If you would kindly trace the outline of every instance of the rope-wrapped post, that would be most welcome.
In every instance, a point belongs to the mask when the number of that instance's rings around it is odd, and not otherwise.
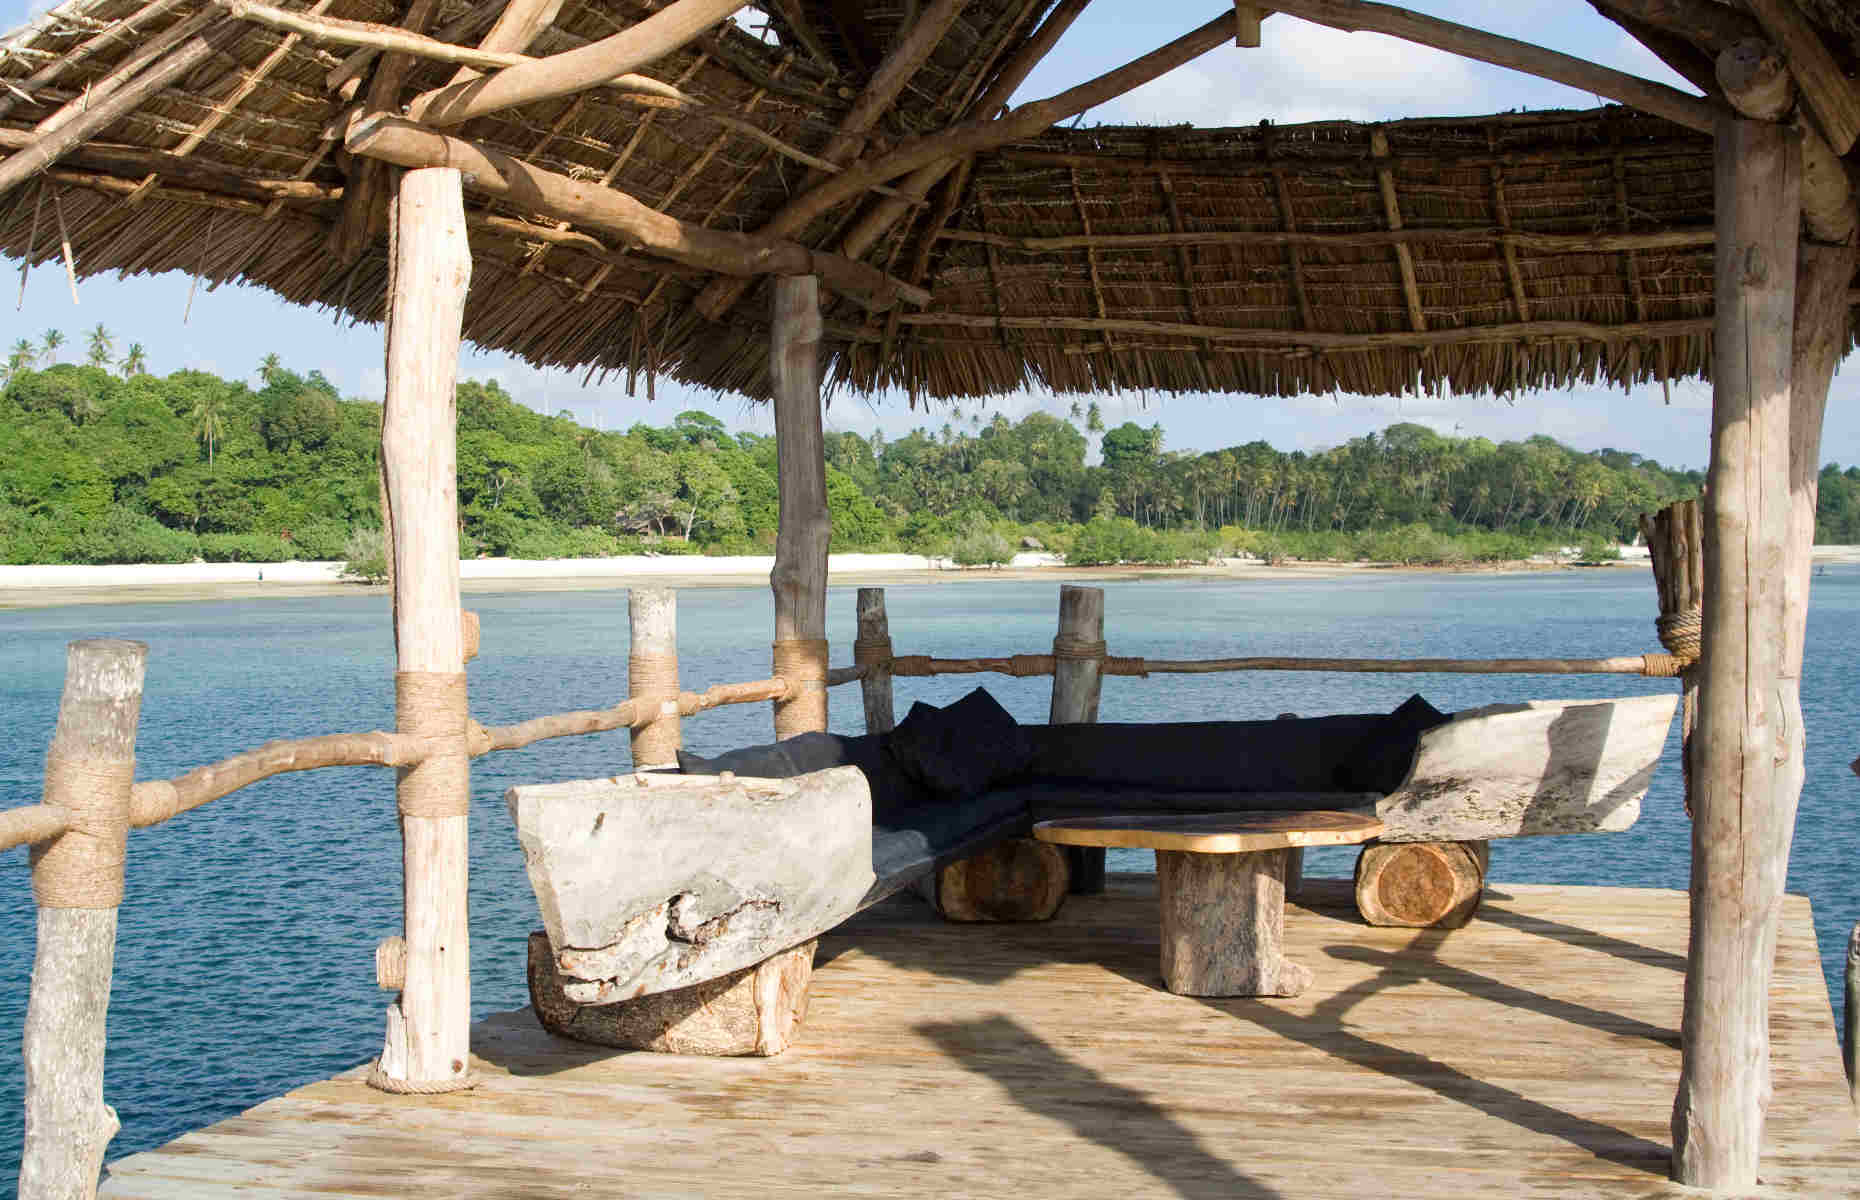
[[[406,171],[391,207],[387,382],[382,431],[382,466],[390,517],[397,665],[395,680],[397,732],[424,740],[431,751],[418,765],[400,769],[396,792],[403,843],[405,973],[398,999],[389,1006],[383,1051],[368,1081],[382,1090],[400,1093],[438,1093],[470,1087],[470,949],[467,917],[469,772],[465,621],[461,605],[458,562],[455,376],[464,304],[471,268],[459,171],[445,167]]]
[[[822,322],[816,276],[773,278],[770,356],[777,452],[779,510],[775,560],[770,579],[774,602],[773,675],[789,684],[786,696],[774,702],[774,723],[777,739],[812,731],[825,731],[828,724],[826,596],[831,520],[828,512],[820,391]]]
[[[33,1198],[95,1195],[105,1149],[121,1124],[103,1098],[105,1031],[119,911],[124,889],[124,863],[134,769],[134,750],[147,656],[145,644],[108,638],[70,642],[63,696],[46,763],[44,802],[71,814],[66,832],[31,849],[32,887],[38,908],[36,949],[23,1036],[25,1123],[18,1195]]]
[[[677,766],[677,752],[682,746],[678,697],[680,692],[676,635],[676,591],[668,588],[634,588],[629,591],[630,644],[628,662],[628,695],[640,705],[654,709],[649,722],[633,726],[630,731],[634,770]]]
[[[1065,585],[1060,590],[1058,626],[1053,645],[1053,688],[1049,720],[1052,724],[1097,723],[1102,674],[1106,651],[1104,636],[1104,593],[1100,587]],[[1065,847],[1072,876],[1070,890],[1076,894],[1101,894],[1105,885],[1105,851],[1101,848]]]
[[[860,679],[867,734],[890,732],[896,725],[891,664],[893,649],[889,634],[884,587],[860,587],[857,593],[857,636],[854,646],[854,663],[868,669]]]
[[[1676,502],[1650,517],[1643,514],[1639,522],[1650,553],[1659,606],[1656,630],[1662,645],[1683,664],[1677,674],[1682,686],[1682,771],[1685,811],[1692,813],[1692,737],[1697,718],[1699,675],[1697,664],[1701,652],[1702,602],[1704,589],[1702,512],[1698,499]]]

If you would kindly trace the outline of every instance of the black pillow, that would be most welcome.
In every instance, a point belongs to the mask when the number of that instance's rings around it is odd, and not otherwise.
[[[1021,774],[1034,750],[1024,730],[986,690],[979,687],[957,702],[940,709],[918,701],[891,735],[887,749],[904,772],[944,799],[961,799],[985,793],[993,784]]]
[[[679,749],[677,759],[681,773],[715,775],[727,771],[749,778],[789,778],[836,766],[853,764],[862,757],[863,744],[876,740],[871,738],[850,738],[823,732],[807,732],[774,743],[737,749],[707,759]]]
[[[1337,782],[1344,790],[1387,793],[1397,790],[1405,779],[1412,763],[1421,733],[1451,720],[1417,693],[1389,714],[1381,729],[1363,740],[1356,753],[1338,767]]]

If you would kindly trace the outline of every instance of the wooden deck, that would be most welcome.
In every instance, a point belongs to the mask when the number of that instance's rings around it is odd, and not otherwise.
[[[1334,885],[1287,914],[1287,949],[1317,972],[1314,989],[1296,1000],[1194,1000],[1160,991],[1153,880],[1116,876],[1106,897],[1074,897],[1050,925],[942,925],[911,900],[881,906],[826,939],[800,1043],[778,1059],[707,1060],[603,1051],[549,1038],[524,1011],[487,1018],[474,1031],[482,1085],[472,1093],[421,1099],[381,1095],[350,1071],[111,1166],[105,1197],[300,1196],[734,1196],[860,1194],[909,1196],[1550,1197],[1699,1195],[1666,1182],[1686,935],[1684,894],[1648,890],[1495,886],[1474,924],[1452,933],[1365,928]],[[1764,1155],[1766,1196],[1852,1196],[1860,1191],[1860,1150],[1805,899],[1790,898],[1780,948],[1774,1012],[1775,1094]]]

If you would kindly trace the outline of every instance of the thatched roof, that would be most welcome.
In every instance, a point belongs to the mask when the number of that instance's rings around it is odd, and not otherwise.
[[[829,379],[860,390],[894,387],[931,398],[1018,389],[1390,393],[1431,385],[1503,391],[1581,381],[1633,382],[1708,370],[1712,280],[1710,138],[1658,118],[1611,106],[1599,111],[1231,129],[1066,128],[982,154],[943,180],[859,257],[933,293],[930,306],[870,314],[842,299],[828,310]],[[59,257],[61,222],[82,274],[179,270],[257,283],[291,300],[381,320],[388,277],[382,212],[349,259],[330,250],[359,167],[340,141],[357,90],[329,87],[351,50],[224,18],[202,0],[74,0],[8,38],[0,72],[0,147],[14,151],[59,107],[108,87],[112,72],[165,33],[195,21],[219,39],[214,55],[0,201],[0,251],[42,262]],[[753,233],[820,176],[796,158],[822,156],[880,61],[924,4],[784,0],[768,3],[778,46],[728,23],[641,72],[695,97],[695,109],[605,89],[480,116],[449,132],[552,172],[613,187],[694,226]],[[767,390],[765,298],[757,290],[714,321],[693,304],[715,276],[468,192],[475,266],[465,336],[539,364],[661,375],[759,397]],[[868,152],[975,117],[979,98],[1052,6],[1045,0],[972,0],[873,131]],[[654,0],[571,0],[526,53],[544,57],[611,35],[665,6]],[[502,3],[440,0],[431,30],[445,40],[475,46]],[[1845,63],[1860,53],[1860,21],[1845,0],[1801,0]],[[809,248],[832,249],[881,196],[870,191],[791,235]],[[404,13],[389,0],[333,0],[324,15],[397,24]],[[414,62],[397,102],[447,83],[454,65]],[[1409,234],[1393,240],[1391,211]]]

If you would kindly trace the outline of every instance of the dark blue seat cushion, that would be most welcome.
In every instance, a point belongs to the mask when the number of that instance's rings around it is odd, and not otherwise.
[[[936,798],[915,804],[891,806],[883,815],[875,812],[872,845],[873,870],[878,880],[873,892],[894,890],[983,834],[992,834],[989,840],[1026,833],[1031,824],[1024,798],[1013,790],[997,789],[960,800]]]

